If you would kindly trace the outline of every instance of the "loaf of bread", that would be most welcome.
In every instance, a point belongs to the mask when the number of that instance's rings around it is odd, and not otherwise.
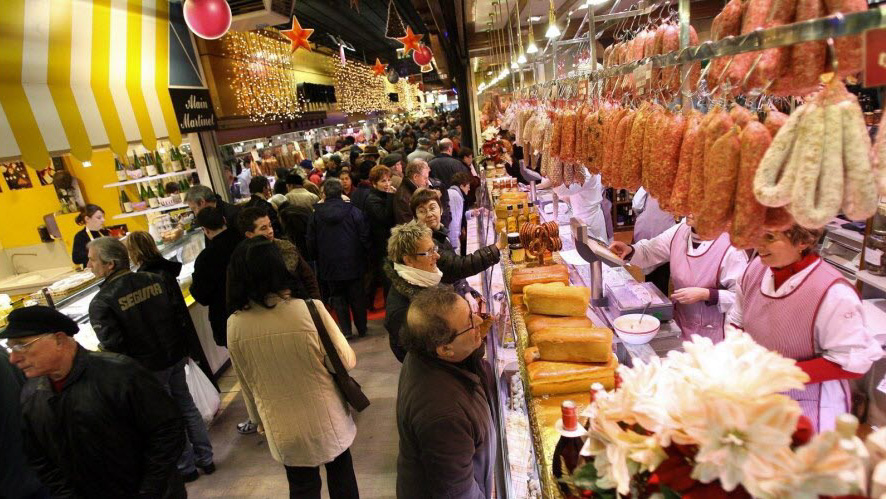
[[[533,346],[525,348],[524,353],[524,361],[527,365],[538,360],[540,360],[540,356],[539,351],[537,347],[531,347]]]
[[[512,293],[522,293],[525,286],[537,283],[541,283],[560,282],[566,285],[569,281],[568,270],[566,266],[561,264],[547,266],[526,268],[514,270],[512,274],[510,287]]]
[[[587,328],[581,329],[559,328],[545,328],[531,335],[530,340],[533,346],[538,349],[540,360],[549,361],[576,362],[604,363],[609,361],[612,355],[612,331],[607,328]]]
[[[591,320],[586,317],[562,317],[534,314],[530,314],[525,317],[525,323],[527,331],[530,335],[542,329],[549,328],[590,328],[594,326]]]
[[[581,286],[569,286],[560,282],[551,282],[549,283],[538,283],[525,286],[523,290],[523,301],[530,313],[547,315],[585,317],[592,292],[589,288]]]
[[[607,390],[615,388],[615,372],[619,362],[613,355],[607,363],[576,363],[541,361],[537,361],[527,365],[531,394],[535,396],[588,392],[592,383],[601,383]]]

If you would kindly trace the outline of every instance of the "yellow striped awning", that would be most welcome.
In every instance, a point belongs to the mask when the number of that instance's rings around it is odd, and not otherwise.
[[[30,166],[40,168],[48,164],[52,153],[68,152],[81,161],[90,160],[93,148],[107,146],[119,156],[125,157],[128,142],[141,142],[149,150],[155,149],[157,138],[167,138],[177,146],[181,139],[168,91],[168,0],[4,0],[0,14],[0,159],[19,157]]]

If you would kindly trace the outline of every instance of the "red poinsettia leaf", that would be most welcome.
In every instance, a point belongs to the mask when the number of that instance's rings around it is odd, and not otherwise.
[[[814,430],[810,420],[805,415],[801,415],[798,420],[796,429],[792,436],[792,446],[796,447],[801,446],[809,442],[814,434]]]

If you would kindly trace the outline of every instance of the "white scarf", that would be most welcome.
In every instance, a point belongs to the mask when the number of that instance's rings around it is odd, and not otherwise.
[[[441,271],[435,267],[435,272],[429,272],[402,264],[398,263],[394,263],[394,269],[398,275],[411,284],[417,286],[424,288],[434,286],[440,283],[443,275]]]

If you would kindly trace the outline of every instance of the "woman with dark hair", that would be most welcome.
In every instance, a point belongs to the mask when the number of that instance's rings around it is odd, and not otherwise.
[[[279,213],[279,217],[283,230],[283,237],[293,243],[298,249],[300,254],[304,257],[307,253],[307,247],[306,238],[308,223],[310,219],[312,211],[308,207],[293,205],[288,205],[284,207],[282,205]]]
[[[726,335],[736,328],[745,331],[758,343],[788,358],[797,360],[797,364],[810,378],[804,389],[788,391],[788,395],[799,403],[803,413],[811,422],[816,431],[834,430],[838,415],[851,410],[851,394],[848,381],[862,377],[883,354],[880,344],[884,341],[867,328],[864,308],[855,288],[838,270],[819,257],[814,248],[824,232],[820,229],[807,229],[795,224],[786,231],[766,231],[755,247],[758,254],[747,267],[738,287],[735,304],[726,316]]]
[[[302,285],[294,290],[278,247],[266,238],[258,237],[242,242],[232,257],[228,272],[228,306],[233,312],[228,321],[228,346],[235,371],[244,393],[250,420],[261,421],[272,457],[285,466],[291,497],[305,498],[319,497],[322,484],[318,466],[325,464],[330,499],[350,499],[360,497],[349,448],[355,438],[356,428],[349,407],[326,366],[331,365],[310,312],[307,294]],[[322,302],[311,300],[344,366],[351,370],[356,364],[356,356]]]
[[[79,264],[85,267],[88,262],[88,251],[87,246],[89,242],[100,237],[109,236],[110,232],[104,228],[105,216],[104,210],[100,206],[93,204],[87,204],[76,217],[75,222],[79,225],[85,225],[84,229],[76,233],[74,237],[72,251],[72,260],[74,264]]]

